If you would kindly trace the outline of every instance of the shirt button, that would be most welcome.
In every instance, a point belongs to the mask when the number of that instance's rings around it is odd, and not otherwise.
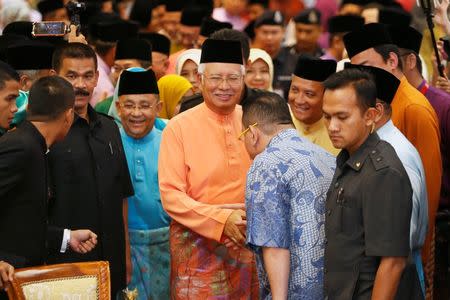
[[[138,147],[137,152],[141,152],[141,148],[140,150]]]
[[[139,176],[141,176],[141,173],[139,172],[136,174]]]
[[[339,182],[336,182],[334,186],[336,188],[340,187],[339,186]]]
[[[371,154],[372,152],[372,154],[376,154],[376,150],[372,150]]]
[[[142,162],[139,160],[137,160],[137,164],[140,164]]]
[[[379,157],[375,160],[378,162],[380,162],[382,159],[382,157]]]
[[[327,210],[327,215],[330,216],[331,214],[331,210]]]
[[[324,241],[325,244],[328,244],[328,240],[326,238]]]
[[[327,274],[327,270],[328,269],[324,268],[324,274]]]

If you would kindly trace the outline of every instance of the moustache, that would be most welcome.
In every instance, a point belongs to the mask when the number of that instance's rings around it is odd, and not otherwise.
[[[74,92],[76,97],[77,96],[88,96],[91,94],[87,91],[82,89],[77,89]]]

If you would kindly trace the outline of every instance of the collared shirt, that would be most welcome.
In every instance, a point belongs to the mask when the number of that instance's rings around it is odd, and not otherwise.
[[[295,129],[288,129],[282,131],[272,138],[266,149],[256,157],[247,176],[246,198],[247,220],[247,244],[253,248],[257,254],[258,270],[260,281],[260,299],[271,299],[269,280],[264,268],[262,254],[262,247],[284,248],[289,250],[291,263],[290,270],[288,299],[323,299],[323,261],[325,236],[323,224],[325,220],[325,206],[326,194],[332,179],[335,168],[335,158],[327,152],[298,135]]]
[[[292,77],[297,61],[298,56],[295,52],[295,48],[291,47],[282,47],[277,55],[273,60],[274,67],[273,88],[274,92],[279,94],[286,99],[288,95]]]
[[[125,130],[121,127],[120,132],[134,190],[134,196],[128,197],[128,225],[129,229],[146,230],[156,229],[169,226],[170,219],[162,207],[159,190],[158,181],[158,160],[161,137],[161,131],[154,127],[145,137],[138,139],[133,138],[126,134]]]
[[[313,143],[323,148],[335,156],[340,152],[340,149],[335,148],[332,143],[329,137],[327,129],[323,117],[315,123],[310,125],[305,124],[296,119],[291,110],[291,116],[294,124],[299,134],[309,140]]]
[[[159,160],[159,180],[161,197],[163,206],[173,221],[170,226],[170,245],[172,270],[171,277],[171,286],[172,296],[176,299],[194,299],[207,298],[213,295],[230,299],[253,299],[257,296],[258,286],[252,252],[245,249],[229,250],[222,244],[224,225],[233,210],[219,207],[224,204],[244,203],[246,174],[250,165],[250,159],[245,149],[244,143],[237,138],[242,129],[242,109],[238,105],[230,115],[221,115],[212,111],[204,102],[197,106],[172,118],[163,132]]]
[[[413,190],[412,201],[412,210],[410,228],[410,246],[412,253],[412,257],[415,263],[419,278],[424,288],[425,286],[422,260],[421,257],[421,249],[424,243],[426,237],[428,226],[428,204],[425,178],[425,174],[420,156],[416,149],[406,138],[393,124],[390,120],[376,131],[381,139],[391,144],[406,170]]]
[[[327,242],[325,248],[325,292],[329,299],[337,300],[352,299],[370,299],[374,282],[380,259],[389,256],[401,256],[406,257],[410,254],[409,239],[412,202],[412,188],[407,174],[393,147],[386,142],[379,139],[378,135],[374,133],[369,136],[356,152],[351,155],[345,150],[341,151],[337,158],[336,172],[327,195],[325,231]]]
[[[443,167],[442,185],[440,203],[442,205],[448,207],[450,206],[450,94],[432,86],[429,86],[425,80],[416,88],[423,93],[433,107],[438,117],[441,137],[441,152]]]
[[[104,60],[97,54],[97,59],[99,76],[97,84],[93,92],[93,94],[90,100],[90,104],[94,107],[97,103],[108,97],[112,96],[114,93],[114,87],[109,77],[111,70]]]
[[[410,246],[412,250],[420,249],[424,243],[427,231],[428,219],[428,206],[426,190],[425,175],[422,163],[419,154],[415,148],[397,128],[393,124],[391,120],[377,130],[377,133],[381,139],[391,144],[406,170],[412,186],[413,194],[412,212],[410,238]]]
[[[427,99],[415,88],[409,84],[405,76],[400,79],[400,83],[391,105],[392,109],[392,118],[393,123],[415,147],[419,153],[424,167],[428,199],[428,217],[429,223],[427,237],[422,252],[422,256],[426,262],[431,252],[431,241],[434,230],[435,218],[439,203],[441,186],[442,168],[442,163],[440,149],[440,136],[438,120],[435,111]]]
[[[55,145],[50,149],[49,158],[50,172],[55,192],[49,210],[50,224],[57,227],[76,229],[83,228],[90,229],[98,235],[98,243],[95,249],[85,254],[70,253],[52,255],[48,260],[52,263],[99,260],[109,260],[111,273],[111,285],[113,294],[119,290],[125,288],[125,236],[123,220],[123,199],[133,195],[133,189],[118,127],[109,117],[96,113],[92,107],[88,106],[89,123],[82,117],[76,117],[65,139]]]

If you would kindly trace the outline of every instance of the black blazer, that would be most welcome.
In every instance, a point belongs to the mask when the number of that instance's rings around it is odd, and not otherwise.
[[[47,146],[44,138],[31,122],[25,121],[16,129],[5,134],[0,140],[0,250],[4,255],[4,260],[17,267],[42,265],[45,261],[48,248],[55,249],[60,248],[62,240],[62,230],[47,230],[47,212],[49,193],[47,175],[48,171],[47,164]]]

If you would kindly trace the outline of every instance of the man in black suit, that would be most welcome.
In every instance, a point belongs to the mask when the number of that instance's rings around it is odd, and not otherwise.
[[[71,85],[64,79],[54,76],[40,78],[32,87],[30,91],[27,113],[27,119],[14,130],[7,132],[0,140],[0,235],[1,239],[0,252],[0,259],[16,267],[38,266],[46,263],[47,251],[60,252],[65,252],[67,248],[77,253],[87,253],[95,247],[97,236],[89,230],[77,230],[59,229],[48,227],[47,211],[50,192],[47,161],[48,148],[64,138],[73,122],[74,114],[74,93]]]

